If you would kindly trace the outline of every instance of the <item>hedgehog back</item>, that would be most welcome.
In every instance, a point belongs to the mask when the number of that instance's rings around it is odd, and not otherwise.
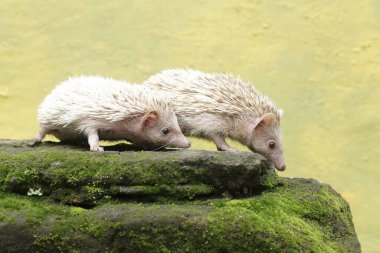
[[[131,118],[142,115],[151,111],[155,111],[164,116],[172,117],[173,111],[171,107],[164,97],[157,94],[153,94],[149,88],[139,85],[133,85],[122,81],[96,76],[81,76],[79,77],[73,77],[61,83],[48,95],[40,106],[38,112],[38,116],[39,122],[43,124],[68,125],[85,119],[104,120],[111,122],[115,122],[127,118]]]
[[[242,80],[238,77],[227,74],[212,73],[210,74],[190,69],[176,69],[163,71],[151,77],[143,83],[146,85],[158,89],[165,92],[170,96],[176,112],[182,116],[187,116],[198,115],[204,113],[214,113],[229,117],[253,116],[257,117],[272,112],[279,118],[280,112],[273,101],[259,92],[248,82]]]

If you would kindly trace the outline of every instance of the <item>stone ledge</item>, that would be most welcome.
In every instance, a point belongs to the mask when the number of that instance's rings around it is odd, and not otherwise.
[[[329,186],[312,179],[291,179],[279,177],[269,163],[259,155],[244,152],[238,153],[198,151],[135,152],[127,145],[110,146],[104,153],[91,153],[87,148],[53,143],[44,143],[36,147],[29,147],[25,141],[0,141],[0,248],[5,252],[282,252],[360,252],[360,246],[355,231],[348,203]]]
[[[161,197],[179,199],[191,199],[199,197],[222,196],[251,196],[259,193],[263,190],[274,186],[279,179],[271,165],[262,157],[256,154],[245,152],[236,153],[186,150],[168,151],[115,151],[116,149],[123,150],[131,148],[127,145],[118,145],[107,148],[112,150],[96,154],[84,148],[56,143],[44,143],[36,147],[29,147],[26,142],[10,141],[0,141],[0,160],[2,164],[0,172],[0,189],[6,192],[17,193],[25,195],[31,189],[38,189],[45,196],[64,203],[85,206],[93,206],[104,198],[108,199],[117,197],[130,198],[143,198],[147,200],[153,200]]]

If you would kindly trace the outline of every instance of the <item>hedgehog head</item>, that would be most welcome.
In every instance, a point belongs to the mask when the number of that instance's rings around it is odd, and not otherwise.
[[[280,124],[278,119],[274,113],[268,113],[256,119],[253,128],[249,142],[247,146],[251,150],[262,155],[267,159],[274,164],[275,168],[281,171],[285,170],[286,167],[284,159],[283,151],[282,136],[281,131]]]
[[[182,132],[178,124],[176,116],[173,111],[171,114],[166,113],[164,114],[157,111],[152,111],[144,115],[141,119],[140,133],[137,140],[134,141],[134,144],[138,145],[146,149],[157,149],[165,147],[174,148],[188,148],[192,145],[185,137]]]

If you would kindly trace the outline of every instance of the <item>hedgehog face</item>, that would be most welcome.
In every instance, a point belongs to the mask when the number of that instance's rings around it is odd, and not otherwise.
[[[252,133],[251,140],[248,145],[249,149],[264,156],[268,160],[274,164],[275,168],[281,171],[285,171],[286,167],[284,160],[283,151],[282,138],[281,131],[279,123],[277,119],[273,113],[268,113],[263,116],[256,121],[256,124]]]
[[[177,118],[173,112],[171,115],[159,115],[155,112],[151,112],[142,118],[142,133],[140,134],[139,145],[147,149],[157,149],[166,147],[173,148],[188,148],[192,145],[185,137],[182,132],[178,124]]]

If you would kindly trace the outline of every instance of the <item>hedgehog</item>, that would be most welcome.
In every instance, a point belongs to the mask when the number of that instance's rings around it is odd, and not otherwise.
[[[58,85],[43,101],[38,110],[38,119],[40,126],[40,130],[33,143],[38,143],[42,141],[46,134],[50,134],[62,141],[75,142],[87,141],[91,151],[104,151],[103,147],[99,147],[99,140],[126,140],[144,149],[158,149],[163,147],[178,148],[188,148],[191,144],[185,137],[180,128],[174,111],[167,98],[143,86],[130,84],[126,82],[98,76],[81,76],[72,77]]]
[[[284,159],[280,119],[283,114],[283,110],[277,108],[273,101],[259,92],[250,83],[230,74],[208,73],[190,69],[174,69],[163,71],[152,76],[143,82],[144,86],[155,89],[166,94],[170,100],[178,119],[179,124],[185,135],[204,138],[214,142],[219,151],[236,151],[227,144],[225,139],[229,138],[237,141],[246,146],[252,151],[260,154],[273,163],[276,169],[283,171],[286,167]]]

